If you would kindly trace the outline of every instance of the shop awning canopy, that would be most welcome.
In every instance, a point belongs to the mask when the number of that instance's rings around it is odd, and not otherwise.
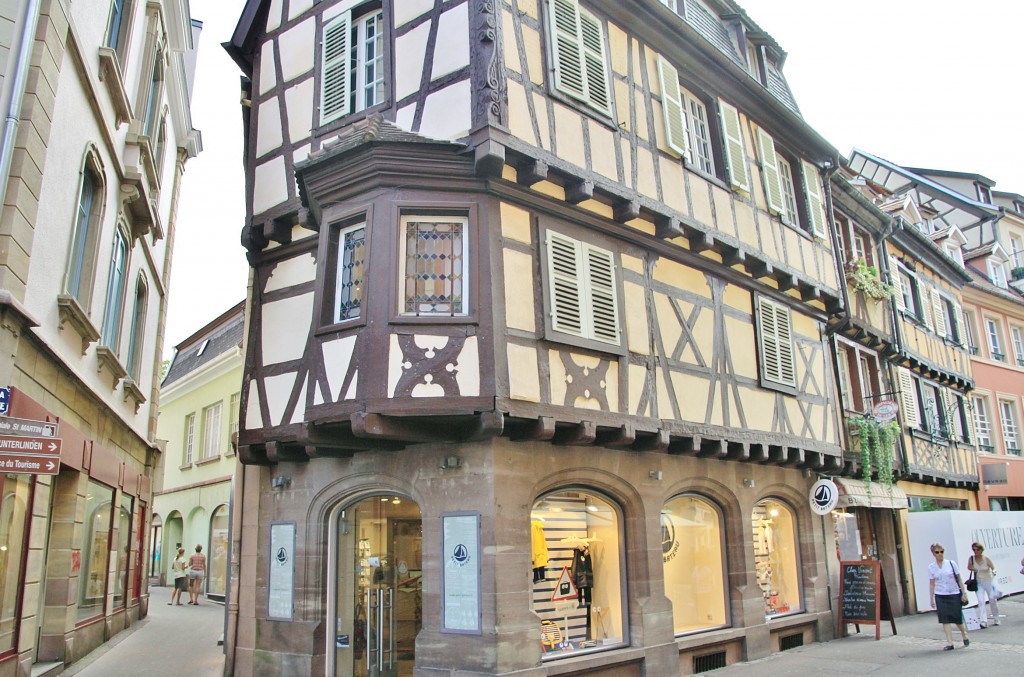
[[[874,482],[869,487],[864,481],[853,479],[843,478],[834,480],[839,489],[838,508],[854,507],[882,508],[895,509],[909,509],[908,498],[904,491],[895,485],[889,486]]]

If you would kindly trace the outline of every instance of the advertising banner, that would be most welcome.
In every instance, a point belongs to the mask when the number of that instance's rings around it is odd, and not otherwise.
[[[920,611],[930,611],[928,566],[934,559],[929,549],[932,543],[941,543],[945,547],[945,558],[954,561],[964,581],[969,577],[967,562],[972,553],[971,544],[976,541],[984,545],[986,554],[992,561],[996,570],[996,586],[1004,595],[1024,591],[1024,575],[1020,574],[1021,560],[1024,555],[1024,512],[966,511],[911,512],[906,517],[917,606]],[[975,593],[968,593],[970,605],[977,605]]]

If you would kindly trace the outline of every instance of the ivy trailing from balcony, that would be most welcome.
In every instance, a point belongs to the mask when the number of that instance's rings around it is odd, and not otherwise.
[[[848,265],[848,280],[852,289],[863,292],[867,296],[876,301],[888,300],[895,292],[895,287],[883,281],[877,267],[868,265],[867,261],[863,258],[858,257],[850,261]]]
[[[893,484],[893,460],[895,443],[900,431],[899,425],[896,421],[880,424],[871,417],[867,416],[860,416],[849,419],[851,423],[857,431],[860,445],[862,479],[870,490],[873,475],[877,474],[877,482],[890,488]]]

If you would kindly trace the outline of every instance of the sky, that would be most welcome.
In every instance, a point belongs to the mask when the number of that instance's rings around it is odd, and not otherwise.
[[[945,0],[739,0],[751,18],[776,39],[788,55],[784,70],[805,120],[846,157],[854,147],[903,165],[981,174],[995,181],[997,190],[1024,194],[1024,53],[1018,33],[1024,22],[1024,3],[1019,0],[976,0],[970,4]],[[183,180],[168,305],[165,358],[172,356],[173,347],[246,297],[248,266],[239,239],[244,220],[244,197],[239,71],[219,44],[229,39],[245,0],[190,0],[192,16],[204,22],[192,105],[193,125],[203,133],[203,152],[187,163]]]

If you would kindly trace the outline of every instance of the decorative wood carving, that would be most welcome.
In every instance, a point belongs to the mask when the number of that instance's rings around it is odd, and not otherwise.
[[[600,405],[601,411],[609,411],[607,395],[607,374],[610,363],[604,359],[595,367],[577,365],[573,360],[571,354],[566,352],[560,353],[561,362],[566,372],[566,391],[563,403],[566,406],[574,406],[578,398],[597,400]]]
[[[430,347],[422,348],[416,344],[414,335],[398,335],[398,343],[402,353],[402,374],[396,386],[394,397],[413,397],[416,386],[440,387],[446,397],[461,395],[457,378],[459,357],[465,344],[465,337],[450,336],[446,345],[441,348]]]

